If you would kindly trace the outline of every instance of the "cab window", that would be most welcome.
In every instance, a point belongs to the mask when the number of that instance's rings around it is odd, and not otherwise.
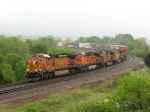
[[[78,58],[82,58],[82,55],[80,54],[79,53]]]
[[[40,56],[38,58],[39,61],[44,61],[44,57]]]
[[[36,60],[36,57],[34,56],[32,56],[30,60]]]

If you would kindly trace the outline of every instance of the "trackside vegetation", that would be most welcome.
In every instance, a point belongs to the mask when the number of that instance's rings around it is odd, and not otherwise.
[[[22,40],[21,35],[17,36],[13,36],[9,37],[4,35],[0,35],[0,85],[3,84],[19,82],[24,81],[27,79],[25,77],[26,63],[32,54],[41,53],[56,54],[63,53],[70,54],[75,52],[76,51],[68,48],[55,48],[57,44],[57,42],[61,42],[62,40],[62,39],[54,37],[50,35],[43,37],[36,38],[32,39],[27,39],[24,41]],[[75,40],[74,40],[70,37],[65,38],[67,39],[63,39],[64,42],[72,42],[91,43],[101,44],[120,45],[126,45],[128,53],[139,57],[146,58],[145,62],[149,67],[150,59],[149,61],[150,58],[148,54],[150,53],[146,42],[146,38],[142,37],[140,37],[136,39],[130,34],[118,34],[114,37],[111,37],[105,36],[101,38],[97,36],[84,37],[80,37]]]
[[[119,86],[117,88],[116,92],[109,94],[105,100],[98,100],[78,105],[74,108],[70,109],[70,111],[75,112],[86,112],[90,111],[95,112],[149,112],[150,110],[150,77],[149,72],[133,72],[128,76],[123,76],[119,82]]]
[[[80,87],[80,88],[72,90],[62,92],[51,95],[46,97],[46,100],[42,100],[11,110],[5,110],[5,112],[9,111],[10,112],[50,112],[48,111],[57,112],[149,112],[150,110],[150,70],[146,70],[148,71],[141,71],[143,72],[137,71],[133,71],[125,73],[119,78],[119,77],[112,79],[107,80],[103,82],[99,82]]]

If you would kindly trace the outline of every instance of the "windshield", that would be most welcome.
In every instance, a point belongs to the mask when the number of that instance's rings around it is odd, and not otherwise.
[[[36,60],[36,57],[34,55],[33,58],[32,56],[30,60]]]
[[[40,61],[44,61],[44,57],[39,56],[38,59]]]
[[[82,55],[80,54],[77,56],[80,58],[82,58]]]

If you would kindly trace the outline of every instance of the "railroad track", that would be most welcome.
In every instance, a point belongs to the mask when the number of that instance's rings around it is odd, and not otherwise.
[[[14,92],[15,92],[19,91],[33,88],[37,87],[44,86],[57,83],[67,81],[81,78],[91,76],[91,75],[103,73],[109,71],[116,69],[121,69],[119,68],[125,67],[135,62],[136,62],[137,58],[135,56],[129,55],[128,54],[127,60],[123,62],[117,64],[113,66],[107,66],[109,67],[93,70],[92,70],[85,72],[75,74],[71,75],[67,75],[53,78],[52,79],[42,80],[38,82],[24,82],[12,84],[8,84],[0,86],[0,95],[7,94]],[[107,77],[109,76],[104,76]]]

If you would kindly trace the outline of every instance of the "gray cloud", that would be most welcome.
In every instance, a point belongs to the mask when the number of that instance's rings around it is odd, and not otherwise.
[[[100,37],[107,36],[114,36],[119,33],[128,33],[136,37],[145,37],[150,39],[150,14],[149,16],[150,9],[148,0],[139,0],[135,1],[127,0],[104,0],[106,1],[100,0],[24,0],[0,0],[0,34],[13,34],[18,35],[16,34],[29,35],[43,35],[66,36],[89,36],[96,35]]]

